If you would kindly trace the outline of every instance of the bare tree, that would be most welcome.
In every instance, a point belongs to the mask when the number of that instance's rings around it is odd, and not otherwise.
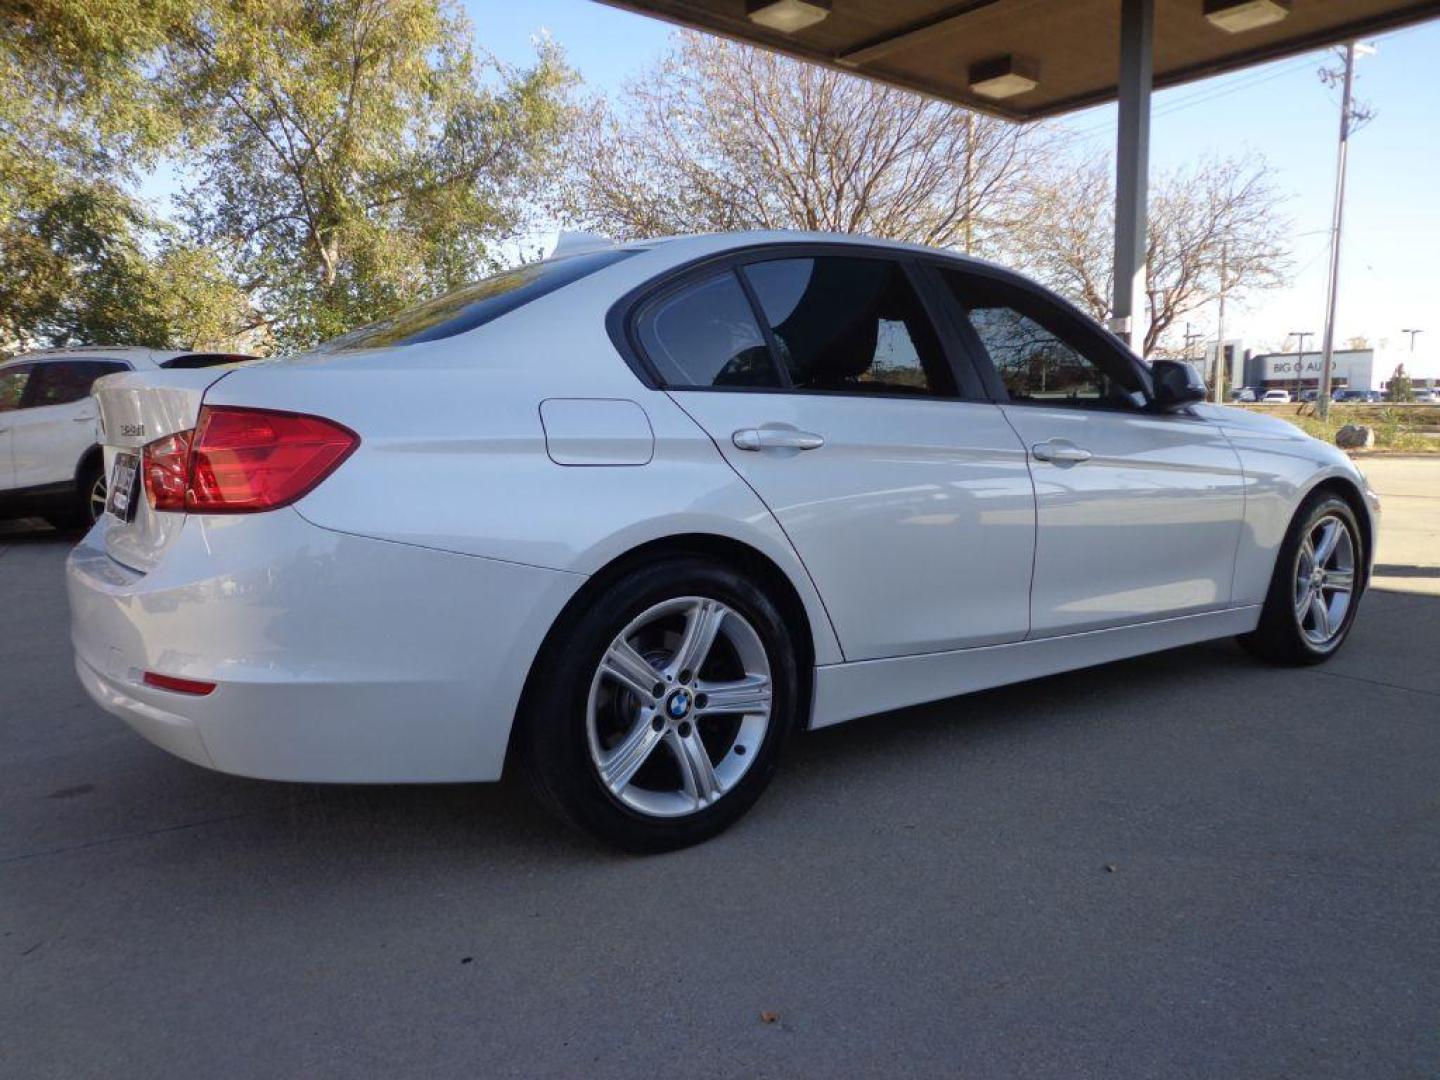
[[[867,234],[940,246],[980,249],[1011,226],[1030,176],[1051,136],[1047,127],[1023,127],[969,113],[902,91],[713,37],[683,33],[657,67],[629,86],[618,104],[596,101],[572,148],[572,180],[560,211],[578,224],[624,238],[746,228],[793,228]]]
[[[1264,159],[1211,159],[1159,176],[1151,187],[1147,263],[1147,303],[1149,323],[1143,350],[1148,356],[1177,321],[1219,295],[1223,251],[1226,294],[1233,299],[1284,284],[1289,266],[1287,243],[1288,223],[1279,211],[1283,198]],[[1110,316],[1113,291],[1113,183],[1108,160],[1094,159],[1077,168],[1069,166],[1035,191],[1031,215],[1010,235],[1007,255],[1102,320]]]

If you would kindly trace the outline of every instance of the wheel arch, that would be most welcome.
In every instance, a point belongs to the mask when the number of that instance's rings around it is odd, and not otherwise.
[[[1360,528],[1364,555],[1361,561],[1367,580],[1374,560],[1375,544],[1375,525],[1370,508],[1359,486],[1351,479],[1342,475],[1330,475],[1312,486],[1301,501],[1301,506],[1313,495],[1320,492],[1329,492],[1341,498],[1352,509]]]
[[[78,490],[81,480],[88,468],[98,463],[103,466],[103,447],[98,443],[90,446],[79,458],[74,475],[74,479]]]
[[[646,541],[619,554],[592,574],[567,602],[551,624],[533,658],[512,721],[506,756],[507,769],[512,759],[516,737],[534,689],[536,674],[541,668],[541,660],[581,612],[612,583],[636,567],[660,558],[687,555],[705,558],[752,576],[775,602],[795,644],[800,698],[798,712],[802,728],[809,728],[814,698],[814,677],[817,629],[824,633],[829,627],[816,628],[797,588],[782,568],[763,551],[738,539],[720,534],[691,532],[675,534]]]

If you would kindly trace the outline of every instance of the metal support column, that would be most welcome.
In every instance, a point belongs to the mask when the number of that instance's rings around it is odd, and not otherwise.
[[[1153,68],[1154,0],[1122,0],[1117,140],[1114,275],[1111,328],[1138,352],[1143,352],[1148,321],[1146,275],[1149,138]]]

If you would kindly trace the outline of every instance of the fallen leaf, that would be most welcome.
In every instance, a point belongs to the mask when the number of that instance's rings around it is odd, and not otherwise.
[[[779,1019],[779,1014],[775,1011],[761,1011],[759,1015],[761,1022],[767,1024],[775,1024]]]

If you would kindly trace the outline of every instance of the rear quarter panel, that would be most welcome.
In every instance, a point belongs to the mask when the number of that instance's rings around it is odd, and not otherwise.
[[[604,329],[604,310],[613,291],[572,298],[568,288],[470,333],[436,342],[373,353],[254,365],[233,373],[206,395],[207,404],[244,405],[314,413],[343,423],[361,435],[361,446],[335,474],[295,505],[299,513],[317,526],[348,533],[589,576],[637,546],[672,536],[699,533],[731,538],[762,552],[788,576],[807,610],[818,664],[840,662],[842,655],[820,598],[784,533],[752,490],[728,466],[710,438],[664,394],[644,387],[615,351]],[[540,403],[557,399],[633,400],[644,412],[654,436],[653,456],[643,465],[559,465],[547,451]]]

